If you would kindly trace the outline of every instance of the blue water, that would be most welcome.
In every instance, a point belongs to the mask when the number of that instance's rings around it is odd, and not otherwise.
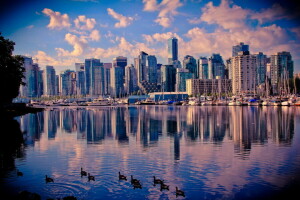
[[[21,155],[15,156],[11,169],[7,170],[1,179],[3,191],[12,195],[24,190],[40,194],[42,199],[53,198],[60,198],[71,195],[79,199],[93,200],[100,199],[257,199],[281,195],[290,188],[295,181],[299,181],[300,157],[300,108],[290,107],[218,107],[152,106],[123,106],[119,107],[74,108],[70,107],[60,108],[49,108],[43,112],[35,114],[29,114],[15,119],[19,122],[24,140],[21,149]],[[153,176],[164,180],[171,189],[161,191],[159,185],[153,185]],[[130,182],[130,174],[142,182],[142,189],[134,189]],[[80,167],[95,176],[95,181],[88,181],[87,176],[80,177]],[[185,192],[185,197],[175,195],[175,186]],[[118,180],[118,171],[127,176],[128,181]],[[54,179],[54,183],[45,183],[45,174]],[[16,169],[20,170],[24,175],[16,176]]]

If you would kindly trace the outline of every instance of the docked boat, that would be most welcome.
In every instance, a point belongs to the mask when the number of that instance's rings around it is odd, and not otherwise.
[[[157,103],[155,101],[149,98],[146,99],[142,101],[141,100],[139,105],[154,105]]]
[[[284,101],[280,103],[282,104],[280,105],[285,106],[290,106],[290,102],[288,101]]]
[[[270,103],[270,105],[277,106],[281,106],[282,105],[280,100],[272,100]]]

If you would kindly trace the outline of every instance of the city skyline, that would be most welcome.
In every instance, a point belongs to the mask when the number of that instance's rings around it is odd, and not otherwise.
[[[174,0],[112,1],[108,2],[81,0],[65,1],[27,1],[26,3],[19,1],[12,6],[12,2],[7,1],[2,5],[1,15],[0,30],[4,36],[16,42],[15,54],[27,55],[38,59],[39,66],[43,68],[47,65],[54,66],[57,71],[63,71],[67,69],[74,69],[75,63],[81,63],[87,58],[96,58],[104,62],[112,62],[114,57],[123,56],[128,57],[128,64],[134,64],[133,59],[142,51],[157,57],[157,62],[167,64],[168,55],[167,48],[167,40],[171,37],[176,37],[178,41],[178,53],[180,63],[187,54],[197,58],[204,56],[208,57],[215,53],[219,53],[224,60],[230,57],[232,53],[232,46],[243,42],[250,46],[250,53],[262,52],[268,56],[284,51],[291,52],[294,62],[294,68],[296,73],[300,71],[300,47],[298,43],[300,36],[300,27],[297,22],[296,9],[291,2],[275,0],[263,2],[257,1],[229,1],[225,0],[217,1],[184,1]]]

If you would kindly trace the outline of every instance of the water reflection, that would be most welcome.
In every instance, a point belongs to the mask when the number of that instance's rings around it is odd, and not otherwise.
[[[178,107],[156,106],[149,106],[139,107],[132,106],[128,107],[107,107],[83,109],[79,108],[50,109],[37,114],[29,114],[21,118],[22,129],[26,134],[25,141],[27,145],[34,145],[34,142],[40,140],[40,135],[44,132],[48,135],[48,139],[55,139],[58,130],[61,128],[67,133],[77,133],[77,139],[84,139],[90,144],[94,143],[99,144],[106,139],[112,139],[116,140],[121,144],[129,144],[129,135],[134,136],[145,149],[158,142],[160,137],[166,136],[171,138],[174,142],[173,147],[175,160],[180,160],[180,142],[182,138],[192,145],[195,143],[211,143],[219,145],[227,139],[233,141],[236,154],[242,158],[246,158],[250,151],[253,144],[260,145],[264,145],[270,140],[281,145],[290,145],[292,141],[294,133],[294,120],[295,110],[287,108],[234,107]]]

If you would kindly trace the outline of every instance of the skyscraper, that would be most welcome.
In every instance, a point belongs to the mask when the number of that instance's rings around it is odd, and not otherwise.
[[[178,39],[175,37],[173,37],[168,39],[168,63],[173,65],[174,61],[178,61]]]
[[[240,42],[240,44],[233,46],[232,53],[233,58],[234,56],[238,56],[238,53],[241,51],[249,51],[249,45],[247,45],[242,42]]]
[[[135,59],[135,65],[137,66],[135,66],[137,70],[137,74],[138,82],[141,83],[143,81],[147,81],[147,58],[148,54],[142,51],[141,51],[138,57],[138,59]]]
[[[133,65],[129,65],[125,67],[125,91],[127,94],[131,94],[137,90],[137,81],[136,70]]]
[[[124,94],[123,79],[122,74],[123,72],[121,67],[112,67],[110,71],[110,79],[111,93],[110,93],[112,97],[119,97]]]
[[[44,91],[43,89],[45,97],[46,96],[49,96],[58,95],[54,92],[56,92],[56,87],[55,89],[56,83],[55,85],[56,79],[56,74],[55,70],[53,66],[46,66],[46,68],[44,72]]]
[[[244,93],[254,92],[256,87],[256,56],[252,55],[250,55],[249,51],[241,51],[238,56],[232,57],[232,64],[231,62],[232,68],[232,88],[233,94],[237,94]]]
[[[179,92],[186,92],[186,80],[189,79],[193,79],[195,74],[191,73],[188,69],[178,68],[176,70],[176,91]]]
[[[91,59],[85,59],[85,77],[86,85],[85,83],[86,89],[86,94],[91,95],[95,95],[95,87],[98,83],[96,85],[95,80],[95,67],[98,66],[96,67],[102,66],[102,63],[100,63],[100,59],[97,59],[93,58]]]
[[[175,91],[176,77],[176,68],[173,67],[173,65],[163,65],[161,68],[161,83],[162,91],[167,92],[173,92]]]
[[[278,52],[277,54],[273,55],[271,55],[270,63],[271,63],[270,67],[271,79],[271,83],[274,90],[274,92],[279,92],[280,87],[284,86],[283,85],[279,85],[281,81],[282,84],[283,82],[283,81],[293,77],[294,69],[292,57],[290,53],[291,52],[287,52],[283,51],[284,52]]]
[[[85,72],[85,64],[83,63],[75,63],[76,75],[76,81],[77,95],[84,95],[86,94],[85,91],[86,90],[85,85],[86,84],[85,77],[86,79]]]
[[[66,70],[60,74],[60,91],[61,95],[66,96],[76,95],[76,75],[75,71],[70,70]]]
[[[147,80],[150,83],[157,83],[157,60],[155,56],[153,55],[148,55],[146,60]]]
[[[265,82],[266,76],[266,70],[267,60],[267,56],[265,55],[261,52],[258,53],[253,55],[257,56],[256,57],[256,68],[257,76],[256,81],[257,79],[257,84],[260,84]]]
[[[199,77],[199,79],[208,79],[208,59],[205,57],[200,57],[198,60]]]
[[[219,54],[212,54],[212,55],[208,60],[208,78],[211,79],[215,79],[218,75],[220,78],[224,78],[225,72],[225,66],[221,55]]]
[[[193,74],[193,78],[198,78],[198,74],[199,75],[197,66],[196,59],[193,57],[189,55],[187,55],[184,57],[183,64],[183,68],[188,70],[189,72]]]

